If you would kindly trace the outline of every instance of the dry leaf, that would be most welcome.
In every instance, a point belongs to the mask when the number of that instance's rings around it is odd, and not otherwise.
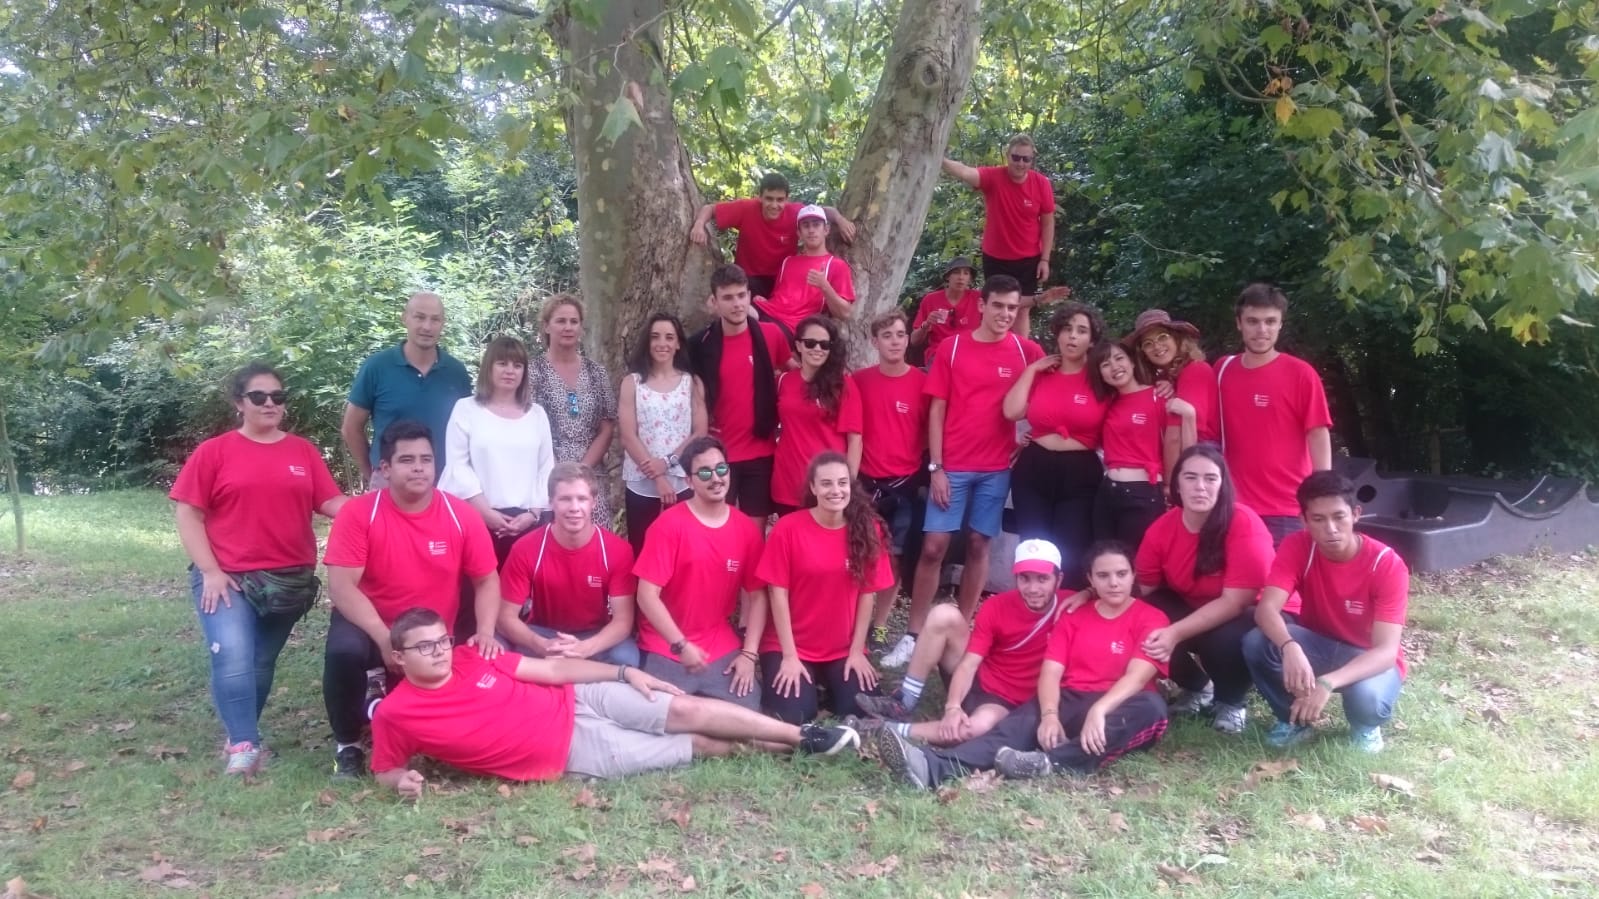
[[[42,833],[46,828],[48,824],[48,820],[47,816],[38,816],[30,825],[30,832],[35,834]]]
[[[786,863],[788,856],[788,850],[784,849],[779,849],[772,853],[771,860],[775,863]]]
[[[12,720],[12,715],[8,712],[0,712],[0,724],[9,724]],[[21,878],[16,879],[19,883]],[[10,885],[8,882],[8,888]]]
[[[694,875],[689,875],[679,884],[679,892],[691,892],[697,889],[697,883]]]
[[[1158,863],[1157,870],[1161,876],[1175,883],[1186,885],[1201,885],[1200,879],[1190,871],[1181,867],[1167,863]]]
[[[418,875],[413,873],[405,876],[403,880],[404,885],[408,887],[414,887],[419,879]]]
[[[657,875],[665,875],[673,879],[677,878],[678,874],[677,865],[675,861],[658,857],[652,857],[636,864],[637,871],[653,878]]]
[[[595,794],[591,788],[583,786],[572,800],[574,807],[578,807],[602,810],[609,808],[609,802]]]
[[[571,847],[562,851],[561,855],[568,858],[572,858],[580,862],[592,862],[596,856],[597,846],[592,843],[585,843],[577,846]]]
[[[669,800],[662,803],[660,811],[663,820],[673,823],[681,830],[686,830],[692,819],[691,805],[687,802],[676,803]]]
[[[584,864],[568,872],[568,876],[575,881],[581,881],[594,874],[596,870],[596,866],[592,864]]]
[[[28,894],[26,882],[20,877],[15,877],[6,882],[6,888],[4,893],[0,895],[0,899],[26,899]],[[6,720],[9,720],[9,715],[5,715]]]
[[[20,791],[32,787],[36,780],[36,774],[32,769],[20,771],[11,782],[12,789]]]
[[[175,873],[175,869],[170,863],[163,860],[158,862],[154,865],[144,868],[139,875],[139,879],[146,882],[160,882]]]
[[[1126,832],[1130,831],[1130,825],[1121,812],[1112,812],[1108,817],[1108,825],[1113,831],[1120,832]]]
[[[1373,773],[1369,776],[1373,782],[1380,787],[1407,796],[1414,797],[1414,784],[1406,779],[1393,775],[1377,773]]]
[[[814,882],[810,882],[803,885],[800,889],[801,895],[813,899],[821,899],[828,895],[826,889],[818,883]]]
[[[1446,762],[1451,760],[1455,757],[1455,753],[1453,749],[1449,747],[1444,747],[1438,751],[1437,759],[1441,762]]]
[[[63,767],[57,775],[59,777],[65,777],[83,770],[88,767],[86,762],[79,760],[73,760]]]
[[[1373,815],[1360,815],[1352,818],[1350,823],[1355,828],[1363,832],[1377,834],[1387,833],[1389,828],[1386,819]]]
[[[147,749],[147,751],[156,761],[163,761],[169,759],[175,759],[183,757],[187,755],[188,751],[187,747],[171,747],[164,744],[158,744]]]
[[[319,792],[317,799],[318,803],[323,806],[331,806],[337,803],[337,795],[331,790],[324,790]]]
[[[510,798],[512,794],[511,786],[502,783],[497,788],[497,793],[503,798]]]
[[[846,873],[859,877],[874,878],[885,876],[891,873],[899,867],[900,861],[897,855],[889,855],[880,862],[857,865],[846,869]]]
[[[1025,816],[1021,823],[1021,827],[1026,830],[1033,831],[1041,831],[1045,829],[1048,824],[1043,819],[1031,816]]]
[[[1328,826],[1325,820],[1318,814],[1312,812],[1308,813],[1294,814],[1290,817],[1290,825],[1314,831],[1326,831]]]
[[[872,820],[876,819],[878,815],[880,806],[879,800],[874,799],[867,802],[864,807],[864,811],[868,818]]]
[[[541,841],[536,837],[529,835],[518,835],[515,839],[515,844],[520,847],[528,847],[538,845]]]
[[[444,850],[440,847],[434,846],[424,846],[419,852],[420,857],[433,857],[442,855]]]
[[[1428,848],[1416,853],[1414,858],[1419,861],[1436,864],[1441,864],[1446,861],[1446,857],[1440,853],[1432,849]]]
[[[939,787],[935,795],[937,800],[941,804],[949,804],[953,802],[958,798],[960,791],[958,787],[947,784]]]
[[[350,835],[349,831],[343,828],[337,827],[307,831],[306,840],[311,843],[327,843],[345,839]]]
[[[135,722],[132,721],[116,722],[111,725],[112,732],[117,733],[124,733],[129,731],[135,727]]]
[[[1281,760],[1259,761],[1255,762],[1244,779],[1245,789],[1253,789],[1263,782],[1276,779],[1289,772],[1299,770],[1299,764],[1296,758],[1290,758]]]
[[[992,792],[1004,778],[996,771],[990,770],[976,772],[961,781],[965,789],[970,792],[980,794]]]

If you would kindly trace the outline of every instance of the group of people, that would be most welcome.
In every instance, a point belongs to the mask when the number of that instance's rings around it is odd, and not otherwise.
[[[987,198],[982,287],[969,260],[955,259],[912,317],[894,310],[868,324],[878,364],[850,373],[841,327],[855,300],[848,264],[825,251],[831,228],[848,240],[855,228],[834,209],[789,203],[786,181],[763,179],[759,199],[702,208],[690,238],[705,240],[707,223],[739,230],[737,261],[712,272],[709,326],[692,336],[667,312],[648,318],[617,389],[604,368],[581,352],[585,308],[573,295],[554,295],[541,309],[542,353],[509,336],[489,342],[474,378],[438,345],[445,318],[439,297],[416,293],[405,304],[406,340],[365,360],[352,386],[342,431],[368,490],[344,497],[315,446],[281,429],[288,395],[276,370],[248,365],[229,384],[240,427],[198,447],[171,490],[212,663],[212,694],[226,730],[226,772],[251,776],[264,760],[259,720],[287,634],[318,597],[313,512],[334,519],[323,559],[332,605],[322,679],[338,778],[374,774],[406,796],[423,789],[413,755],[516,780],[619,776],[749,747],[833,755],[869,736],[903,780],[925,788],[975,769],[996,767],[1013,777],[1095,769],[1160,739],[1170,713],[1206,714],[1223,733],[1244,731],[1248,689],[1258,688],[1277,718],[1266,739],[1282,747],[1306,738],[1332,692],[1341,692],[1357,746],[1377,750],[1399,690],[1408,571],[1392,550],[1352,529],[1360,507],[1332,466],[1327,405],[1314,369],[1275,348],[1288,299],[1269,283],[1246,286],[1235,305],[1244,352],[1206,363],[1195,327],[1149,309],[1122,340],[1111,340],[1096,309],[1067,301],[1049,319],[1050,354],[1016,327],[1031,309],[1066,298],[1064,287],[1044,291],[1055,206],[1029,138],[1014,138],[1004,167],[944,166]],[[990,550],[1010,504],[1015,510],[1015,589],[982,599]],[[601,460],[620,437],[626,539],[613,532]],[[892,643],[885,629],[898,596],[901,555],[917,544],[906,634]],[[955,535],[966,535],[956,604],[933,606]],[[916,708],[936,667],[946,690],[942,714],[919,722]],[[893,694],[881,692],[873,652],[906,674]],[[1153,684],[1168,676],[1181,691],[1169,706]]]

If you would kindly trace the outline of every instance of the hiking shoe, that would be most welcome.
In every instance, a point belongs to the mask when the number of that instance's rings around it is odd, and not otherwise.
[[[1362,752],[1375,754],[1382,751],[1384,747],[1384,740],[1380,726],[1362,727],[1351,728],[1350,742],[1353,747]]]
[[[875,746],[879,757],[896,778],[909,785],[922,790],[929,790],[934,788],[930,771],[930,766],[924,750],[915,746],[889,728],[884,728],[876,733]]]
[[[227,759],[224,775],[239,775],[248,778],[259,771],[263,761],[263,748],[249,741],[243,741],[226,747]]]
[[[916,638],[906,633],[900,639],[888,653],[883,656],[880,662],[881,666],[891,668],[902,668],[907,665],[915,648]]]
[[[832,756],[849,747],[858,747],[861,741],[856,730],[847,726],[831,726],[827,727],[811,724],[801,726],[801,738],[798,750],[805,754]]]
[[[868,642],[868,652],[879,653],[888,649],[889,643],[889,633],[886,626],[873,626],[870,631]]]
[[[1267,734],[1266,741],[1270,746],[1280,749],[1289,747],[1299,744],[1311,736],[1314,732],[1314,728],[1307,725],[1297,725],[1287,722],[1277,721]]]
[[[1039,751],[1020,751],[1010,747],[1001,747],[995,756],[995,769],[1007,779],[1028,779],[1044,777],[1052,773],[1053,765],[1046,753]]]
[[[1244,706],[1218,702],[1213,705],[1214,714],[1213,725],[1215,730],[1228,734],[1239,734],[1243,732],[1247,719],[1247,712]]]
[[[352,780],[364,777],[367,769],[365,752],[360,746],[348,746],[336,751],[333,775],[334,780]]]
[[[1177,697],[1168,706],[1170,715],[1198,715],[1203,713],[1214,704],[1214,688],[1212,684],[1208,684],[1202,689],[1197,691],[1182,689]]]
[[[906,708],[898,697],[874,694],[857,694],[856,705],[871,718],[895,721],[908,721],[912,719],[912,710]]]

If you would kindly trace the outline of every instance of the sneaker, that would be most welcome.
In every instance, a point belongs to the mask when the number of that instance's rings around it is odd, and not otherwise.
[[[898,697],[874,694],[859,694],[856,698],[857,706],[871,718],[895,721],[908,721],[912,719],[912,710],[906,708]]]
[[[1351,745],[1358,750],[1367,753],[1377,753],[1382,751],[1384,747],[1384,740],[1380,727],[1376,726],[1369,727],[1352,727],[1350,737]]]
[[[263,748],[248,741],[242,741],[227,747],[227,760],[224,775],[240,775],[248,778],[259,772],[263,759]]]
[[[870,631],[868,642],[868,652],[879,653],[888,649],[889,643],[889,633],[886,626],[873,626]]]
[[[382,667],[367,669],[367,685],[364,705],[369,707],[371,703],[386,696],[387,692],[387,684],[386,669]]]
[[[918,789],[929,790],[934,787],[931,776],[929,764],[924,751],[890,729],[885,728],[877,732],[875,744],[879,758],[899,780]]]
[[[861,740],[856,730],[847,726],[833,726],[827,727],[811,724],[801,726],[801,739],[798,749],[801,753],[829,756],[837,754],[846,748],[859,746]]]
[[[907,665],[915,649],[916,639],[907,633],[899,639],[891,651],[882,657],[879,665],[890,668],[902,668]]]
[[[1039,751],[1020,751],[1010,747],[1001,747],[995,756],[995,769],[1007,779],[1028,779],[1044,777],[1052,773],[1053,765],[1046,753]]]
[[[366,753],[360,746],[348,746],[336,751],[333,775],[334,780],[350,780],[362,778],[366,773]]]
[[[851,714],[843,717],[840,723],[844,726],[856,731],[861,737],[863,741],[871,737],[873,733],[884,728],[887,723],[881,719],[868,717],[864,718]]]
[[[1170,715],[1198,715],[1203,713],[1214,704],[1214,685],[1208,684],[1202,689],[1197,691],[1185,689],[1181,690],[1177,698],[1168,705]]]
[[[1297,725],[1287,722],[1277,721],[1267,734],[1266,741],[1272,747],[1281,749],[1286,748],[1299,744],[1311,736],[1314,732],[1314,728],[1307,725]]]
[[[1247,719],[1247,712],[1244,706],[1218,702],[1213,705],[1214,714],[1213,725],[1215,730],[1228,734],[1239,734],[1243,732]]]

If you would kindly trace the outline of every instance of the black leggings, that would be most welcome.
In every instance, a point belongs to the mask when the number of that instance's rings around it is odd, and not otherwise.
[[[363,706],[367,688],[366,671],[384,665],[383,651],[365,633],[336,610],[332,612],[326,639],[324,657],[323,688],[325,706],[335,741],[339,743],[354,743],[360,740],[366,720]]]
[[[1215,701],[1235,706],[1242,706],[1253,683],[1243,652],[1243,638],[1255,627],[1254,610],[1252,606],[1234,618],[1178,644],[1170,660],[1170,679],[1184,689],[1201,690],[1207,682],[1213,684]],[[1162,588],[1155,591],[1143,599],[1166,614],[1174,624],[1196,611],[1172,590]]]
[[[1139,691],[1105,715],[1105,751],[1097,755],[1084,752],[1079,739],[1087,712],[1104,693],[1061,690],[1058,713],[1067,739],[1047,754],[1056,768],[1079,773],[1092,773],[1131,751],[1150,748],[1163,736],[1167,726],[1167,706],[1159,694],[1151,690]],[[992,769],[999,749],[1006,747],[1024,751],[1038,751],[1037,732],[1041,711],[1036,698],[1015,709],[985,734],[947,749],[929,751],[930,772],[935,783],[960,777],[974,770]]]
[[[845,673],[845,658],[822,662],[801,662],[813,680],[800,679],[798,696],[780,697],[772,683],[782,663],[782,654],[778,652],[767,652],[760,655],[763,707],[767,713],[787,723],[802,724],[814,721],[820,710],[819,688],[825,687],[830,697],[828,708],[837,717],[864,714],[855,700],[862,692],[877,692],[862,690],[858,681]]]
[[[1037,538],[1052,541],[1061,552],[1063,579],[1066,586],[1079,588],[1087,584],[1083,557],[1094,537],[1093,521],[1095,500],[1103,474],[1103,466],[1097,454],[1088,450],[1052,451],[1029,443],[1018,456],[1012,471],[1011,492],[1018,535],[1021,540]]]
[[[664,510],[659,497],[644,496],[624,489],[624,504],[628,539],[636,557],[642,554],[645,536],[649,528]],[[688,499],[692,493],[691,489],[686,489],[678,495],[679,502]]]
[[[1122,542],[1135,554],[1147,529],[1166,511],[1165,492],[1160,485],[1146,482],[1118,482],[1105,479],[1099,487],[1093,509],[1095,540],[1116,540]]]

